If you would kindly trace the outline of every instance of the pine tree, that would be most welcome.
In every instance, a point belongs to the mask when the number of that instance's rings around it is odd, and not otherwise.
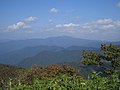
[[[116,69],[116,67],[120,67],[120,47],[114,46],[116,45],[108,44],[110,45],[102,44],[101,45],[101,52],[100,53],[92,52],[83,52],[83,60],[80,62],[86,65],[94,65],[101,66],[104,64],[102,63],[108,62],[105,64],[109,64],[110,68],[108,69],[111,70],[111,71]]]

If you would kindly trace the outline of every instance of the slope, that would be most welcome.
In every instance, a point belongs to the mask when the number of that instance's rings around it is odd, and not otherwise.
[[[17,50],[9,52],[10,53],[7,53],[0,55],[0,63],[7,64],[15,65],[15,64],[20,62],[22,60],[28,57],[31,57],[43,51],[57,51],[62,50],[65,48],[54,46],[38,46],[34,47],[29,47]]]
[[[82,57],[82,52],[83,50],[92,51],[97,51],[100,49],[92,48],[87,48],[89,47],[85,48],[85,47],[83,48],[79,46],[72,46],[70,47],[69,47],[63,50],[54,52],[52,51],[45,51],[41,52],[38,54],[32,57],[27,58],[23,60],[19,63],[17,64],[18,66],[28,68],[32,66],[33,64],[42,65],[46,66],[46,65],[58,63],[70,62],[75,61],[73,62],[80,61]]]

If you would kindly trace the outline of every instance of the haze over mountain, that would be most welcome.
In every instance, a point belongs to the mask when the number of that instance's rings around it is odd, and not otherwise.
[[[80,62],[80,61],[82,58],[82,51],[84,50],[80,49],[82,50],[77,49],[79,50],[70,50],[64,49],[66,50],[56,51],[57,52],[49,51],[45,51],[41,52],[36,55],[32,57],[29,57],[23,60],[17,64],[19,67],[30,68],[34,65],[32,64],[37,64],[39,67],[41,65],[46,66],[52,64],[62,63],[69,62]],[[91,50],[93,49],[90,50],[95,51],[95,49]],[[87,50],[89,49],[84,49]]]
[[[31,57],[43,51],[57,51],[62,50],[65,48],[54,46],[37,46],[35,47],[28,47],[13,51],[0,55],[0,63],[9,64],[14,65],[19,62],[28,57]]]
[[[88,50],[86,51],[92,50],[99,51],[98,46],[99,48],[102,43],[109,43],[111,42],[100,41],[92,40],[82,39],[65,36],[60,36],[58,37],[51,37],[43,39],[37,39],[19,40],[14,40],[6,41],[2,43],[1,41],[0,46],[0,51],[1,49],[0,56],[0,63],[7,64],[15,65],[17,64],[21,66],[24,66],[29,67],[33,64],[36,63],[46,65],[52,63],[56,63],[69,62],[74,61],[81,60],[81,54],[83,50]],[[120,42],[112,42],[115,44],[119,45]]]
[[[46,51],[46,55],[47,56],[43,55],[48,58],[47,53],[47,52],[51,53],[49,52],[53,53],[53,52],[57,53],[57,51],[63,51],[61,52],[65,51],[68,51],[68,53],[73,51],[75,50],[75,51],[79,52],[79,56],[77,53],[78,57],[80,56],[81,57],[80,53],[84,50],[96,50],[98,49],[93,47],[77,46],[72,46],[68,47],[64,48],[66,47],[54,46],[48,45],[52,43],[48,42],[50,43],[47,42],[47,45],[33,46],[35,47],[29,47],[29,44],[26,44],[26,48],[19,49],[6,53],[0,55],[0,63],[9,64],[15,65],[15,64],[20,62],[26,58],[34,56],[41,52],[41,53]],[[70,37],[68,38],[66,39],[60,39],[62,43],[62,41],[63,40],[64,40],[64,41],[69,43],[69,41],[66,40],[70,40],[72,39],[68,39],[70,38]],[[70,46],[71,45],[76,45],[74,43],[72,44],[72,42],[70,42]],[[54,43],[59,45],[61,44],[58,44],[58,41],[53,41],[57,43]],[[64,54],[60,55],[60,56],[64,58],[64,62],[65,60],[64,56],[62,56]],[[65,53],[68,58],[69,58],[73,55],[69,56]],[[60,40],[58,39],[50,39],[53,40]],[[55,54],[54,57],[56,57]],[[80,39],[76,40],[77,41]],[[89,41],[88,39],[87,41]],[[74,39],[76,38],[73,39],[75,41]],[[35,42],[34,43],[35,45]],[[62,44],[61,45],[62,46]]]
[[[39,45],[56,46],[62,47],[77,46],[92,47],[100,47],[100,44],[103,43],[110,43],[108,42],[103,41],[91,40],[83,39],[70,37],[66,36],[60,36],[58,37],[51,37],[43,39],[35,39],[19,40],[14,40],[6,42],[0,43],[0,50],[1,50],[0,54],[9,53],[7,52],[13,51],[19,49],[21,49],[27,47],[34,47]]]

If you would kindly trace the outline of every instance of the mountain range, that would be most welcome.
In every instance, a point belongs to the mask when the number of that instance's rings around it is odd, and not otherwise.
[[[27,47],[32,47],[42,45],[53,46],[68,47],[73,46],[77,46],[92,47],[100,47],[100,44],[103,43],[108,43],[110,42],[101,41],[91,40],[76,38],[65,36],[60,36],[58,37],[51,37],[43,39],[35,39],[19,40],[14,40],[2,41],[1,39],[0,43],[1,41],[0,46],[0,52],[1,50],[0,54],[2,54],[13,51],[19,49],[21,49]]]
[[[0,63],[5,64],[15,65],[18,66],[22,67],[27,68],[31,67],[33,64],[44,65],[46,66],[47,65],[55,63],[73,62],[79,62],[82,58],[82,52],[83,50],[90,51],[94,51],[98,52],[99,50],[100,45],[103,43],[112,43],[110,42],[100,41],[92,40],[82,39],[65,36],[62,36],[58,37],[51,37],[43,39],[37,39],[19,40],[5,40],[0,41]],[[120,45],[120,42],[112,42],[113,44]]]

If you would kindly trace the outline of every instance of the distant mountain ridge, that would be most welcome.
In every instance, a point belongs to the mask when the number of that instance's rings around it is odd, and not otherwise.
[[[41,45],[53,46],[68,47],[73,46],[77,46],[92,47],[100,47],[100,44],[103,43],[108,43],[110,42],[101,41],[91,40],[76,38],[65,36],[61,36],[57,37],[51,37],[43,39],[36,39],[20,40],[12,40],[11,42],[11,40],[7,42],[0,43],[0,52],[1,50],[0,54],[2,54],[10,52],[15,50],[20,49],[27,47],[33,47]],[[120,43],[119,41],[118,43]]]
[[[84,50],[90,51],[94,50],[98,50],[97,48],[85,47],[77,46],[73,46],[66,48],[55,46],[37,46],[35,47],[28,47],[21,49],[9,52],[10,53],[7,53],[0,55],[0,63],[7,64],[16,65],[16,64],[21,62],[25,60],[25,59],[29,59],[33,57],[34,57],[40,53],[45,57],[43,58],[47,58],[46,57],[50,59],[52,58],[50,57],[48,57],[47,54],[49,53],[53,53],[52,56],[54,56],[57,60],[58,63],[59,61],[59,60],[56,55],[58,52],[59,54],[58,56],[62,57],[63,58],[62,61],[71,61],[71,60],[73,61],[80,60],[81,58],[81,52]],[[72,55],[73,56],[76,55],[76,57],[80,57],[75,60],[73,60],[73,59]],[[49,59],[42,59],[43,60],[45,60],[45,61]],[[41,59],[40,57],[38,61],[41,60]],[[62,53],[59,53],[60,51]],[[71,55],[68,54],[71,53]],[[64,58],[67,57],[67,59]],[[55,61],[55,59],[52,60]],[[51,62],[54,63],[56,62]],[[33,63],[34,65],[34,62]]]
[[[82,39],[70,37],[65,36],[62,36],[58,37],[51,37],[43,39],[37,39],[19,40],[5,40],[5,42],[1,42],[0,45],[0,63],[14,65],[19,65],[24,67],[25,64],[27,68],[28,67],[29,67],[33,64],[39,62],[38,64],[43,64],[45,65],[55,63],[69,62],[73,61],[81,60],[81,54],[83,50],[89,51],[93,51],[93,50],[98,52],[99,50],[100,45],[103,43],[109,43],[111,42],[100,41],[92,40]],[[113,42],[113,44],[120,45],[120,42]],[[28,66],[26,65],[28,62]]]
[[[78,50],[63,50],[61,51],[54,52],[52,51],[45,51],[41,52],[36,55],[32,57],[29,57],[23,60],[19,63],[16,65],[20,66],[18,67],[29,68],[33,66],[33,64],[37,64],[39,67],[41,65],[46,66],[51,64],[60,63],[68,62],[75,61],[80,61],[82,57],[81,56],[81,52]]]
[[[51,46],[37,46],[35,47],[28,47],[13,51],[0,55],[0,63],[9,64],[14,65],[19,62],[28,57],[31,57],[43,51],[57,51],[65,49],[63,47]]]
[[[65,50],[60,50],[55,52],[51,51],[45,51],[41,52],[36,55],[35,56],[26,58],[17,64],[19,67],[29,68],[34,64],[47,66],[48,65],[57,63],[72,62],[80,62],[80,61],[82,58],[82,54],[83,50],[90,51],[97,51],[98,53],[99,49],[93,48],[87,48],[89,47],[85,48],[85,46],[82,50],[82,47],[78,46],[80,47],[76,46],[77,47],[73,46],[75,47],[70,47],[63,49]]]

